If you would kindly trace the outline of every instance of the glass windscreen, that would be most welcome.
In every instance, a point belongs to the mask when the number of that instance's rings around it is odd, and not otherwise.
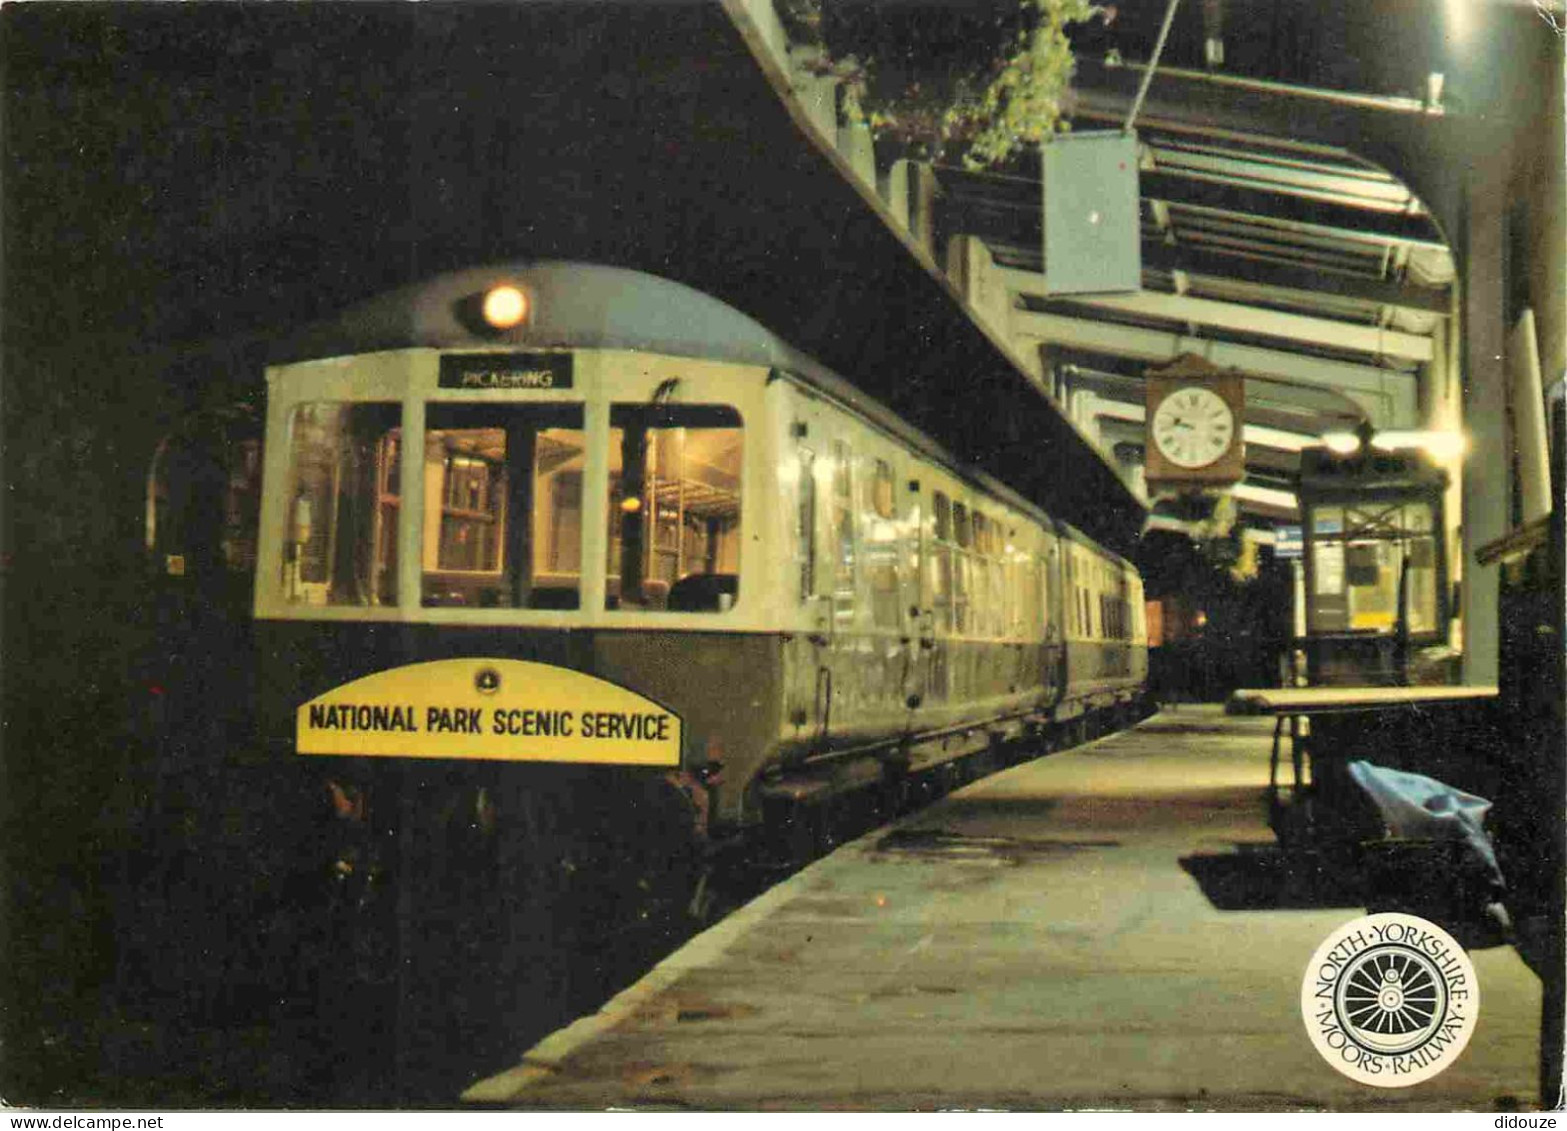
[[[427,408],[423,482],[422,604],[439,607],[574,609],[580,605],[582,478],[585,460],[584,414],[580,405],[430,404]]]
[[[630,611],[726,612],[738,598],[741,526],[740,491],[744,432],[737,412],[724,406],[617,404],[611,407],[610,422],[606,608]]]
[[[400,405],[387,403],[317,403],[298,405],[291,421],[281,586],[286,601],[304,604],[370,606],[397,603],[397,538],[399,507]]]

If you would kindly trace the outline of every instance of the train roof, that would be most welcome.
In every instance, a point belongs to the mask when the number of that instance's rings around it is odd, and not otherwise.
[[[793,369],[803,357],[762,325],[726,303],[680,283],[627,268],[567,261],[499,263],[452,272],[369,299],[283,343],[274,358],[281,361],[416,347],[451,349],[483,347],[627,349]],[[501,284],[519,285],[528,295],[532,308],[525,324],[508,331],[482,331],[464,315],[463,303]]]
[[[532,261],[494,264],[451,272],[371,298],[282,342],[270,355],[275,363],[411,348],[460,349],[509,347],[526,348],[625,349],[759,366],[780,371],[832,398],[984,489],[1051,523],[1064,534],[1119,561],[1125,560],[1044,511],[999,481],[963,463],[874,398],[786,342],[751,317],[720,300],[678,282],[627,268],[571,261]],[[520,286],[532,304],[527,322],[509,331],[481,331],[464,310],[491,288],[506,284]]]

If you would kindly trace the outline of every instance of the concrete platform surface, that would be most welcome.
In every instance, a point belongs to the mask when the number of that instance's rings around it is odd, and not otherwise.
[[[1280,869],[1264,805],[1271,720],[1224,717],[1217,708],[1182,707],[1116,735],[994,775],[820,860],[688,944],[601,1010],[539,1043],[514,1069],[473,1085],[465,1100],[507,1106],[598,1110],[611,1106],[724,1109],[1490,1109],[1534,1102],[1540,986],[1510,947],[1472,951],[1483,994],[1478,1029],[1459,1061],[1429,1082],[1398,1090],[1363,1086],[1335,1072],[1309,1044],[1299,1009],[1300,980],[1314,949],[1333,929],[1365,911],[1330,891],[1301,889]]]

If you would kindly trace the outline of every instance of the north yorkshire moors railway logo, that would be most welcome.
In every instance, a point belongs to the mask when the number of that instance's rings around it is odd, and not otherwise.
[[[1389,913],[1357,918],[1330,934],[1311,959],[1302,984],[1301,1007],[1308,1034],[1321,1056],[1346,1076],[1372,1086],[1394,1088],[1412,1085],[1436,1076],[1456,1061],[1472,1036],[1479,1010],[1479,990],[1473,966],[1463,948],[1437,925],[1411,915]]]

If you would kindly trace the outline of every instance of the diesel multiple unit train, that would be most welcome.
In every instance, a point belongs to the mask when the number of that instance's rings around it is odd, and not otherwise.
[[[1146,671],[1143,595],[1133,567],[992,479],[977,474],[854,387],[725,304],[681,285],[622,268],[549,261],[460,271],[375,300],[291,341],[268,368],[264,443],[229,444],[210,478],[225,495],[211,510],[227,565],[254,573],[247,722],[224,740],[254,786],[286,773],[298,782],[291,805],[321,805],[338,825],[378,829],[416,818],[439,828],[423,842],[461,873],[462,844],[511,831],[525,844],[593,819],[635,867],[657,866],[673,829],[697,843],[715,843],[873,789],[888,789],[1022,736],[1057,742],[1130,720],[1139,708]],[[192,497],[171,451],[161,452],[149,482],[148,545],[160,570],[193,570],[176,501]],[[390,842],[367,833],[356,848],[333,848],[336,872],[366,874]],[[284,814],[256,835],[301,826]]]

